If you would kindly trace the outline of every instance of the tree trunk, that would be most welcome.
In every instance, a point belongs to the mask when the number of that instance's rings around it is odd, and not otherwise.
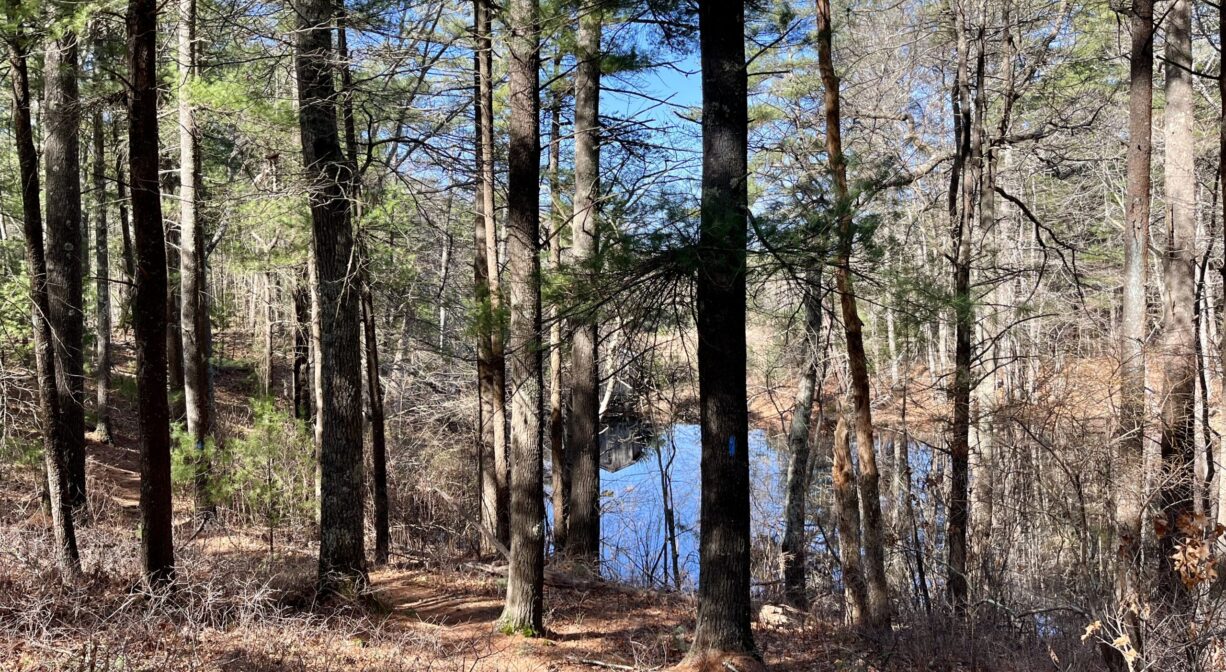
[[[1123,300],[1120,331],[1121,397],[1117,431],[1119,450],[1113,471],[1116,478],[1114,521],[1119,548],[1115,579],[1117,595],[1133,649],[1142,652],[1141,625],[1138,618],[1141,597],[1139,592],[1144,491],[1145,342],[1147,327],[1147,285],[1151,181],[1153,69],[1153,0],[1133,0],[1130,22],[1131,44],[1129,98],[1129,139],[1127,153],[1127,196],[1124,238]],[[1108,662],[1114,669],[1125,670],[1128,666],[1113,646]]]
[[[165,241],[160,198],[157,105],[157,3],[153,0],[129,0],[127,20],[129,75],[129,172],[131,180],[132,218],[136,270],[133,300],[133,323],[137,348],[137,374],[141,468],[142,553],[147,581],[159,587],[171,583],[174,571],[170,453],[170,412],[167,394],[167,336],[166,309],[168,284]]]
[[[83,260],[87,254],[82,242],[79,133],[78,42],[76,34],[70,29],[48,44],[45,54],[43,117],[45,125],[43,148],[46,180],[46,264],[51,326],[53,330],[59,407],[58,418],[67,441],[68,499],[74,509],[83,507],[86,502],[84,423],[84,365]],[[65,16],[69,9],[57,3],[53,6],[55,16]]]
[[[505,500],[499,496],[505,491],[504,471],[498,471],[503,462],[495,456],[506,449],[499,437],[505,435],[501,428],[502,418],[496,419],[495,409],[501,407],[505,391],[495,387],[495,358],[493,346],[494,332],[501,329],[494,309],[497,279],[496,246],[487,242],[493,239],[493,173],[492,160],[488,179],[486,172],[486,158],[492,151],[492,132],[487,140],[485,128],[491,123],[492,101],[486,108],[486,94],[492,96],[492,85],[488,85],[490,68],[490,21],[487,0],[474,0],[474,142],[477,183],[474,192],[474,293],[480,310],[476,329],[478,386],[478,435],[477,458],[480,501],[480,523],[501,544],[507,544]],[[495,553],[495,545],[482,533],[481,546],[483,556]]]
[[[297,4],[298,24],[295,60],[299,95],[299,118],[304,167],[311,182],[310,200],[319,302],[320,364],[327,375],[322,377],[321,439],[319,446],[321,475],[319,581],[324,590],[365,583],[361,374],[359,360],[359,293],[349,280],[354,247],[347,187],[351,182],[350,166],[341,150],[336,115],[337,93],[334,85],[332,29],[336,8],[331,0],[300,0]]]
[[[781,547],[786,599],[796,608],[808,609],[808,596],[806,590],[806,556],[807,538],[805,533],[806,507],[809,486],[810,428],[821,353],[821,289],[820,262],[814,264],[812,273],[805,278],[804,295],[804,366],[798,384],[788,436],[789,457],[785,508],[785,531]]]
[[[505,607],[499,622],[502,630],[534,636],[543,634],[543,569],[544,555],[543,444],[541,421],[543,410],[543,379],[539,233],[539,51],[538,0],[511,0],[507,6],[510,83],[510,128],[508,202],[508,261],[510,312],[510,382],[512,393],[511,464],[511,531],[510,564]]]
[[[740,654],[757,655],[750,625],[750,534],[747,395],[746,390],[746,259],[748,203],[747,178],[747,68],[744,45],[744,1],[718,3],[706,0],[698,4],[703,98],[703,171],[697,278],[698,373],[702,455],[701,464],[700,557],[697,624],[689,656],[691,660]]]
[[[310,343],[311,321],[310,301],[308,297],[307,273],[303,268],[293,294],[295,323],[294,336],[293,385],[292,391],[294,412],[295,419],[309,420],[313,417],[312,374],[310,364]]]
[[[854,411],[859,474],[858,482],[863,523],[863,547],[869,602],[864,624],[875,630],[889,631],[891,608],[884,558],[884,524],[881,513],[879,475],[876,463],[867,362],[862,332],[863,324],[859,316],[850,267],[854,234],[852,208],[842,147],[839,80],[832,62],[832,30],[829,0],[817,0],[819,66],[825,91],[826,145],[834,181],[839,234],[839,249],[834,271],[844,325]]]
[[[1226,522],[1226,473],[1222,473],[1220,466],[1226,464],[1226,260],[1219,267],[1223,294],[1221,302],[1217,304],[1219,323],[1218,333],[1219,341],[1219,357],[1218,400],[1214,411],[1218,421],[1218,489],[1218,502],[1219,512],[1217,518],[1218,522]],[[1219,196],[1226,210],[1226,76],[1220,76],[1218,80],[1219,86],[1219,96],[1223,110],[1219,125],[1219,163],[1220,177]],[[1226,12],[1222,12],[1219,21],[1219,45],[1226,43],[1221,40],[1226,39]],[[1223,216],[1223,248],[1226,249],[1226,214]]]
[[[860,511],[857,491],[855,486],[856,478],[850,447],[850,440],[845,414],[840,407],[834,438],[832,466],[832,482],[839,540],[841,570],[848,622],[857,626],[869,618],[869,604],[868,589],[865,581],[860,551]]]
[[[505,546],[510,546],[510,458],[507,437],[506,402],[506,367],[501,308],[502,298],[499,287],[499,251],[495,213],[495,167],[494,146],[492,8],[490,0],[474,0],[477,47],[477,94],[476,109],[477,143],[481,150],[478,158],[480,211],[484,224],[486,275],[488,286],[488,325],[490,342],[489,371],[489,387],[486,398],[490,405],[488,434],[493,450],[492,470],[496,494],[494,506],[495,532],[498,540]]]
[[[1165,176],[1167,242],[1162,262],[1167,297],[1163,318],[1159,398],[1163,400],[1161,412],[1161,453],[1163,480],[1159,498],[1167,523],[1167,531],[1159,538],[1160,582],[1169,606],[1177,611],[1184,604],[1187,592],[1171,557],[1186,535],[1200,537],[1200,531],[1191,527],[1186,519],[1193,511],[1192,492],[1195,453],[1194,428],[1195,385],[1198,363],[1195,356],[1194,310],[1196,207],[1195,155],[1193,141],[1193,107],[1191,41],[1191,0],[1175,0],[1167,19],[1166,59]]]
[[[101,111],[95,111],[93,117],[93,185],[95,200],[95,226],[96,288],[97,300],[96,305],[97,335],[95,377],[96,391],[96,419],[94,433],[96,440],[105,443],[111,443],[110,422],[111,340],[111,310],[105,163],[103,123]]]
[[[39,399],[39,425],[42,429],[48,492],[55,543],[57,564],[65,578],[74,579],[81,571],[73,518],[73,507],[68,495],[70,439],[62,422],[54,352],[54,333],[49,320],[50,304],[40,199],[38,158],[33,140],[28,69],[29,46],[23,28],[14,15],[19,5],[12,3],[8,17],[16,34],[10,38],[11,81],[13,96],[13,127],[18,156],[23,214],[23,228],[30,285],[31,313]]]
[[[182,285],[181,308],[181,328],[184,352],[184,389],[187,429],[195,450],[195,504],[197,515],[211,516],[216,509],[211,497],[209,440],[214,440],[210,363],[208,298],[203,226],[197,219],[201,180],[198,132],[190,90],[198,75],[196,52],[196,0],[179,0],[178,49],[179,84],[178,109],[180,151],[180,223],[181,239],[180,274]]]
[[[125,275],[129,283],[134,282],[135,274],[135,260],[131,236],[128,206],[126,172],[124,168],[124,154],[120,145],[120,126],[118,122],[112,122],[112,133],[115,156],[116,188],[121,231],[123,260]]]
[[[375,539],[375,563],[387,564],[390,542],[390,528],[383,390],[381,379],[372,288],[370,283],[369,256],[363,248],[361,273],[359,278],[361,293],[361,303],[365,348],[367,394],[371,429],[371,442]]]
[[[575,313],[571,351],[569,435],[570,501],[567,542],[570,557],[594,565],[600,558],[600,483],[598,343],[598,318],[594,308],[584,308]],[[589,292],[600,267],[599,254],[600,145],[599,128],[600,51],[603,15],[597,7],[585,7],[579,21],[575,83],[574,140],[575,149],[574,168],[575,190],[572,221],[572,262]]]
[[[957,117],[956,132],[961,168],[960,211],[956,213],[953,240],[955,339],[955,369],[952,387],[953,417],[950,444],[951,466],[951,490],[947,523],[948,565],[947,585],[949,602],[960,613],[965,609],[968,593],[967,568],[967,529],[969,518],[968,484],[969,475],[970,396],[972,388],[972,338],[975,322],[971,291],[972,236],[975,191],[979,184],[981,156],[981,134],[977,131],[982,121],[974,112],[970,96],[968,26],[965,7],[960,4],[957,11],[958,58],[956,84]],[[982,87],[983,55],[982,48],[977,55],[977,83]],[[951,183],[951,198],[955,198],[954,187]]]
[[[569,511],[570,472],[564,438],[562,403],[562,330],[559,310],[556,305],[550,307],[549,322],[549,428],[551,463],[552,506],[554,517],[554,552],[561,555],[566,545]],[[565,221],[560,190],[560,166],[562,93],[556,82],[551,88],[550,103],[550,144],[548,152],[548,177],[551,201],[548,237],[549,243],[549,270],[553,273],[559,272],[561,267],[562,228]],[[560,73],[562,53],[560,49],[554,52],[552,78],[557,80]]]

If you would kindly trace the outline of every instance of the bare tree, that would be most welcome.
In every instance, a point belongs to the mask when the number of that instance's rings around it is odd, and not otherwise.
[[[1132,648],[1142,652],[1142,640],[1138,616],[1140,604],[1139,582],[1144,486],[1145,344],[1147,325],[1148,252],[1151,188],[1153,53],[1154,16],[1152,0],[1133,0],[1129,21],[1131,40],[1129,94],[1129,139],[1127,151],[1127,190],[1122,314],[1120,323],[1121,395],[1118,432],[1120,441],[1115,472],[1117,476],[1115,522],[1120,551],[1116,571],[1117,598],[1125,616]],[[1113,646],[1110,663],[1117,669],[1127,669]]]
[[[1164,181],[1167,204],[1163,276],[1166,289],[1160,357],[1162,377],[1160,386],[1162,483],[1159,498],[1168,529],[1159,537],[1160,583],[1168,600],[1178,609],[1187,597],[1186,589],[1175,563],[1176,547],[1181,544],[1194,508],[1192,486],[1196,450],[1194,436],[1194,401],[1198,366],[1193,312],[1195,307],[1196,211],[1197,204],[1193,131],[1191,0],[1175,0],[1166,17],[1166,89]]]

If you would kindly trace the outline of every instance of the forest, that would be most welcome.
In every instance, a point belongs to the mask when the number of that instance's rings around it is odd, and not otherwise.
[[[0,74],[8,93],[0,131],[0,669],[7,671],[593,672],[1226,671],[1226,5],[1198,0],[0,0]]]

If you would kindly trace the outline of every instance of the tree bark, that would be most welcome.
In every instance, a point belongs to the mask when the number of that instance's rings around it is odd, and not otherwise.
[[[68,495],[70,439],[62,422],[54,352],[54,333],[49,320],[50,304],[40,199],[38,158],[33,139],[28,68],[29,45],[24,30],[16,16],[17,2],[9,6],[9,17],[15,33],[9,40],[13,102],[13,126],[19,164],[26,258],[30,284],[31,314],[39,400],[39,425],[42,429],[45,464],[57,562],[60,571],[67,579],[74,579],[81,571],[73,518],[73,507]]]
[[[862,511],[864,560],[869,602],[864,624],[875,630],[889,631],[891,610],[888,581],[885,573],[884,528],[880,504],[879,474],[876,463],[867,362],[862,332],[863,324],[859,316],[850,267],[853,242],[855,236],[851,199],[848,189],[846,163],[842,148],[839,79],[834,69],[832,57],[832,30],[829,0],[817,0],[819,66],[825,91],[826,147],[833,175],[839,236],[839,248],[834,271],[844,325],[854,411],[859,474],[858,483]]]
[[[363,249],[360,281],[361,303],[365,349],[367,393],[371,431],[372,476],[373,482],[373,508],[375,532],[375,563],[386,564],[389,556],[390,542],[390,527],[383,389],[381,379],[374,308],[369,268],[369,254]]]
[[[746,390],[746,260],[748,202],[747,165],[748,125],[744,1],[699,2],[699,23],[703,100],[702,126],[703,144],[702,198],[698,248],[697,295],[698,370],[702,456],[701,463],[700,557],[697,623],[689,659],[743,654],[758,656],[750,627],[750,534],[747,395]]]
[[[814,263],[813,270],[805,279],[803,307],[804,311],[804,366],[798,383],[788,435],[789,456],[785,504],[785,531],[781,547],[786,598],[795,608],[808,609],[808,598],[806,587],[806,561],[807,539],[805,532],[807,498],[809,486],[810,430],[821,351],[821,294],[820,263]]]
[[[1198,366],[1195,354],[1194,310],[1196,207],[1195,154],[1193,139],[1193,107],[1191,41],[1191,0],[1175,0],[1167,16],[1166,62],[1165,173],[1167,243],[1164,251],[1163,272],[1167,298],[1164,309],[1159,394],[1162,400],[1161,419],[1161,455],[1163,476],[1159,499],[1167,524],[1167,531],[1159,537],[1160,582],[1169,607],[1178,610],[1187,598],[1187,592],[1171,557],[1185,536],[1200,536],[1187,519],[1193,511],[1192,488],[1195,455],[1194,426],[1195,384]]]
[[[594,308],[576,311],[571,349],[569,436],[570,500],[567,542],[569,556],[587,563],[597,563],[600,558],[600,491],[598,324]],[[599,269],[600,138],[599,134],[600,50],[603,15],[598,7],[585,7],[579,21],[575,83],[574,140],[575,149],[574,166],[575,190],[572,221],[572,262],[586,291],[590,291]]]
[[[981,155],[981,135],[978,130],[982,120],[973,111],[970,90],[968,24],[965,6],[960,3],[957,10],[957,45],[958,55],[955,98],[957,102],[956,140],[961,161],[960,210],[954,214],[953,243],[955,338],[954,380],[952,386],[953,417],[950,444],[951,466],[951,486],[947,524],[948,556],[947,579],[948,600],[958,613],[964,612],[968,596],[967,557],[967,530],[970,512],[968,495],[969,471],[970,400],[972,387],[972,338],[975,322],[971,290],[971,274],[975,193],[980,177]],[[982,88],[983,54],[981,49],[977,55],[977,83]],[[951,184],[951,199],[956,199],[958,186]]]
[[[133,323],[137,348],[137,375],[141,464],[142,557],[147,580],[154,586],[166,586],[173,580],[174,568],[170,456],[170,410],[167,395],[167,333],[166,312],[168,285],[165,239],[160,198],[157,105],[157,3],[153,0],[129,0],[127,19],[129,73],[129,166],[136,276],[133,298]]]
[[[75,509],[86,504],[84,404],[84,340],[83,263],[87,250],[82,244],[79,129],[80,125],[78,74],[78,39],[76,33],[68,29],[48,44],[45,54],[43,117],[45,125],[43,152],[46,180],[46,264],[51,326],[53,330],[59,407],[58,418],[67,441],[68,500]],[[61,3],[54,3],[52,12],[58,19],[67,20],[71,9]]]
[[[495,534],[501,545],[510,546],[510,458],[508,450],[506,408],[506,366],[501,303],[499,258],[495,209],[495,165],[494,152],[492,6],[489,0],[474,0],[477,50],[476,56],[477,76],[476,124],[477,144],[481,151],[477,158],[479,177],[479,212],[483,220],[484,256],[487,266],[485,275],[488,288],[484,305],[488,307],[487,324],[490,342],[488,389],[485,398],[489,405],[487,436],[492,446],[492,462],[485,463],[492,467],[495,496],[493,508]]]
[[[184,389],[187,430],[195,450],[195,504],[197,515],[210,516],[216,511],[211,494],[211,471],[209,441],[215,441],[210,368],[211,351],[205,249],[203,226],[198,220],[198,203],[201,191],[201,161],[195,112],[190,90],[199,74],[196,53],[196,0],[179,0],[178,49],[179,68],[178,111],[180,151],[180,225],[181,237],[180,276],[182,285],[181,302],[181,329],[184,353]]]
[[[1147,327],[1148,246],[1151,199],[1152,112],[1153,84],[1153,0],[1133,0],[1130,22],[1129,138],[1127,152],[1127,196],[1124,241],[1123,295],[1120,333],[1121,397],[1117,431],[1119,450],[1113,471],[1116,477],[1114,523],[1119,545],[1115,578],[1117,596],[1133,649],[1142,652],[1141,625],[1139,621],[1142,524],[1144,505],[1145,343]],[[1127,664],[1113,646],[1107,662],[1115,669],[1127,669]]]
[[[512,392],[511,461],[511,532],[510,563],[505,607],[499,622],[502,630],[534,636],[543,634],[543,571],[544,557],[543,446],[542,426],[543,396],[542,326],[539,245],[539,181],[540,177],[539,96],[539,0],[510,0],[507,7],[510,84],[510,125],[507,244],[510,309],[510,384]]]
[[[500,543],[506,546],[506,505],[501,496],[505,491],[505,471],[498,471],[504,461],[495,457],[506,448],[498,437],[506,437],[501,428],[505,420],[496,416],[495,409],[501,407],[505,391],[495,387],[494,331],[501,329],[494,309],[497,277],[496,246],[486,241],[493,238],[493,168],[491,160],[487,178],[486,157],[492,153],[492,132],[487,140],[485,128],[492,123],[492,100],[487,108],[486,95],[492,96],[490,78],[490,25],[488,0],[474,0],[474,96],[473,103],[475,172],[477,177],[474,195],[474,293],[478,303],[477,330],[478,416],[477,457],[481,525]],[[497,550],[485,534],[481,534],[482,555],[489,555]]]
[[[320,426],[320,532],[319,581],[324,590],[365,583],[361,374],[359,360],[359,294],[352,281],[354,244],[347,187],[351,182],[350,165],[341,149],[336,116],[337,92],[334,83],[332,29],[337,10],[332,0],[300,0],[297,4],[298,25],[295,61],[298,82],[300,131],[304,165],[312,186],[310,200],[319,303],[320,359],[322,371]]]
[[[856,478],[850,447],[850,439],[845,415],[840,407],[835,431],[832,455],[832,482],[839,540],[841,570],[848,622],[854,625],[862,624],[869,618],[869,600],[860,551],[860,511],[857,491],[855,486]]]
[[[96,396],[96,419],[94,433],[96,439],[103,443],[111,443],[110,428],[111,342],[111,312],[109,264],[105,150],[102,113],[95,110],[93,117],[93,181],[95,212],[96,295],[96,328],[97,332],[95,374]]]
[[[569,511],[570,472],[564,437],[562,402],[562,328],[559,310],[556,305],[549,308],[549,434],[551,461],[551,501],[554,517],[554,552],[561,555],[566,545]],[[548,153],[548,178],[550,190],[549,247],[549,270],[553,273],[559,272],[561,265],[562,229],[565,219],[562,210],[560,167],[562,94],[556,81],[550,92],[550,143]],[[562,53],[558,48],[553,59],[552,78],[557,79],[560,73]]]
[[[306,270],[302,269],[293,294],[295,323],[294,336],[293,386],[292,390],[294,413],[296,419],[309,421],[313,417],[312,374],[310,364],[310,346],[311,316],[308,282]]]

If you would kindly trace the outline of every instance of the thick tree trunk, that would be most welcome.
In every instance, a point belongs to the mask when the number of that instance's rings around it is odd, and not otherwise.
[[[699,2],[699,22],[703,99],[703,154],[702,195],[697,274],[697,318],[699,393],[701,433],[700,567],[697,623],[689,658],[694,661],[727,655],[757,655],[750,625],[750,539],[747,394],[746,389],[746,259],[748,200],[747,179],[747,69],[744,44],[744,2]]]
[[[806,554],[807,538],[805,533],[806,507],[809,486],[810,430],[821,352],[821,295],[820,264],[814,264],[814,270],[805,280],[803,305],[804,311],[804,366],[798,383],[788,435],[789,456],[785,508],[785,531],[781,547],[786,598],[791,604],[800,609],[808,609],[808,596],[806,590]]]
[[[54,352],[54,333],[49,320],[50,304],[40,199],[38,158],[33,140],[28,69],[29,48],[23,29],[15,16],[17,3],[8,7],[15,35],[10,38],[10,77],[13,95],[13,126],[19,165],[27,266],[30,284],[31,314],[39,400],[39,425],[42,429],[45,465],[55,544],[57,565],[66,578],[73,579],[81,572],[73,518],[73,507],[68,495],[70,439],[62,422]]]
[[[507,245],[510,307],[510,372],[512,395],[511,464],[511,541],[507,596],[499,627],[506,631],[543,635],[544,504],[543,499],[543,441],[541,421],[543,412],[543,376],[539,233],[539,51],[538,0],[511,0],[508,5],[510,92],[510,126]]]
[[[322,376],[320,424],[320,535],[319,580],[323,589],[336,589],[346,584],[365,583],[361,374],[359,360],[359,293],[351,279],[354,244],[347,191],[351,168],[341,149],[336,116],[337,93],[334,85],[332,28],[337,9],[331,0],[300,0],[297,4],[298,25],[295,61],[299,95],[299,117],[304,167],[313,186],[310,195],[319,304],[320,364],[327,375]]]
[[[575,316],[571,350],[569,434],[570,500],[567,543],[569,556],[593,565],[600,560],[600,482],[598,344],[597,316],[592,308],[578,311]],[[599,132],[600,50],[603,16],[598,7],[585,7],[579,21],[575,83],[574,141],[575,148],[574,169],[575,188],[572,223],[572,261],[580,278],[589,285],[594,281],[599,267],[600,137]]]
[[[1144,506],[1145,342],[1147,327],[1148,246],[1151,199],[1152,112],[1153,84],[1153,0],[1133,0],[1130,22],[1131,45],[1129,99],[1129,137],[1127,153],[1127,183],[1126,226],[1124,232],[1124,270],[1120,341],[1121,375],[1121,397],[1118,423],[1119,451],[1113,471],[1116,479],[1114,522],[1119,545],[1116,580],[1117,597],[1134,651],[1142,652],[1141,625],[1139,621],[1142,524]],[[1113,646],[1108,662],[1117,670],[1128,669],[1126,664]]]
[[[79,129],[80,125],[78,78],[78,40],[75,33],[68,30],[49,43],[45,53],[43,117],[45,125],[43,147],[46,181],[46,257],[51,326],[53,330],[59,405],[58,419],[68,442],[68,500],[75,509],[86,504],[84,404],[84,341],[83,263],[87,250],[82,244]],[[56,3],[53,11],[58,16],[67,16],[68,8]]]
[[[502,463],[496,459],[496,446],[506,451],[497,438],[505,435],[495,418],[495,409],[501,405],[504,392],[495,388],[493,332],[500,329],[492,307],[495,300],[491,286],[491,276],[496,284],[497,264],[490,261],[490,256],[497,256],[496,246],[487,243],[487,228],[493,228],[493,203],[492,162],[488,182],[486,174],[486,157],[491,151],[492,138],[487,142],[485,127],[492,122],[487,115],[493,109],[485,106],[486,94],[492,95],[489,79],[490,21],[487,0],[474,0],[474,97],[473,101],[475,170],[477,177],[474,197],[474,292],[480,310],[476,329],[478,388],[478,420],[477,455],[480,521],[486,532],[505,545],[505,519],[506,509],[500,496],[505,484],[496,466]],[[497,550],[486,534],[481,534],[482,555],[492,554]],[[489,195],[488,207],[486,201],[487,191]]]
[[[879,475],[876,463],[866,354],[850,266],[854,233],[845,159],[842,148],[839,80],[832,62],[832,30],[829,0],[817,0],[819,66],[825,91],[826,145],[834,180],[839,233],[839,249],[834,271],[844,325],[854,411],[859,474],[858,483],[862,513],[865,572],[869,602],[864,624],[876,630],[888,631],[891,618],[890,595],[885,571],[884,524],[881,513]]]
[[[96,399],[96,418],[94,435],[97,440],[104,443],[111,443],[110,427],[111,343],[111,314],[108,230],[103,122],[101,111],[95,111],[93,117],[93,181],[95,212],[96,295],[96,327],[97,333],[95,371]]]
[[[1167,522],[1167,533],[1159,535],[1160,582],[1169,607],[1178,611],[1185,603],[1187,592],[1172,558],[1176,546],[1183,543],[1186,536],[1200,536],[1185,518],[1193,512],[1192,487],[1195,454],[1194,427],[1195,386],[1198,367],[1195,352],[1194,311],[1196,208],[1195,154],[1193,140],[1193,113],[1191,23],[1191,0],[1175,0],[1167,16],[1166,62],[1165,177],[1167,241],[1162,262],[1167,301],[1164,308],[1160,371],[1162,488],[1158,497]]]
[[[209,354],[208,298],[203,226],[197,219],[201,182],[198,130],[190,90],[198,74],[195,40],[196,0],[179,0],[178,51],[179,82],[178,109],[180,156],[180,225],[181,237],[180,276],[182,285],[181,302],[181,329],[184,352],[184,388],[187,429],[195,450],[195,504],[197,515],[211,516],[216,509],[211,497],[209,440],[214,440],[212,399]]]
[[[133,321],[137,351],[137,375],[141,464],[142,553],[147,580],[154,586],[168,585],[173,578],[174,568],[170,455],[170,412],[167,394],[167,336],[166,309],[168,284],[165,241],[160,198],[157,105],[157,3],[153,0],[129,0],[127,20],[129,75],[129,173],[131,178],[132,218],[136,270],[133,300]]]

